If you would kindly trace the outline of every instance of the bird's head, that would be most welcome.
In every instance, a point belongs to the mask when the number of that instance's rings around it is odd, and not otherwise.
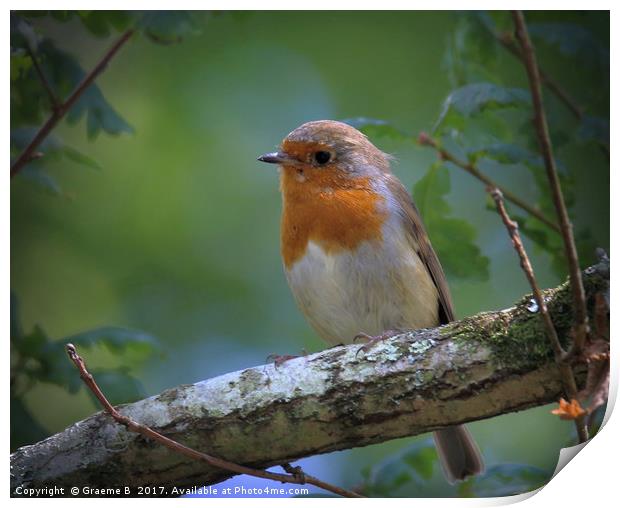
[[[280,164],[284,172],[283,179],[292,178],[298,183],[317,184],[323,186],[339,186],[355,180],[373,178],[389,171],[389,157],[372,144],[364,134],[346,123],[327,120],[304,123],[286,136],[277,152],[267,153],[257,159],[262,162]]]

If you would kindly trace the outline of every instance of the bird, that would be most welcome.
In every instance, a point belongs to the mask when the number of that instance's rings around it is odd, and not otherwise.
[[[447,279],[410,194],[391,170],[392,157],[378,149],[363,133],[347,123],[330,120],[318,120],[302,124],[287,135],[276,151],[259,156],[258,161],[279,165],[282,211],[280,229],[280,248],[286,279],[298,307],[319,336],[332,345],[351,343],[359,336],[375,341],[385,339],[397,330],[433,327],[453,321],[455,316]],[[439,429],[433,433],[438,456],[446,479],[453,483],[484,472],[484,464],[481,453],[470,432],[463,424]]]

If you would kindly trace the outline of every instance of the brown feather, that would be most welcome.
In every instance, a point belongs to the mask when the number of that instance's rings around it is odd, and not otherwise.
[[[409,193],[398,179],[391,173],[386,176],[386,183],[389,189],[397,200],[406,231],[411,235],[412,245],[417,248],[418,254],[431,276],[438,291],[439,305],[439,324],[445,324],[455,319],[453,305],[446,277],[437,255],[432,247],[420,214]]]

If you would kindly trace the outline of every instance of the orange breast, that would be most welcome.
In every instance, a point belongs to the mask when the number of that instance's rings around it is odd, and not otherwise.
[[[355,179],[338,175],[336,168],[314,169],[307,170],[301,176],[294,167],[283,167],[281,179],[281,187],[284,203],[281,226],[281,251],[284,263],[287,269],[304,255],[309,241],[317,243],[328,253],[336,253],[347,249],[354,250],[364,241],[380,240],[382,236],[382,226],[388,214],[382,206],[384,198],[372,189],[367,177]]]

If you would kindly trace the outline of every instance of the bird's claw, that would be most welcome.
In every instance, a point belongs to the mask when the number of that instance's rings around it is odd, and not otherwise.
[[[373,336],[369,335],[365,333],[359,333],[353,338],[354,342],[361,339],[365,340],[367,342],[362,346],[360,347],[356,353],[356,358],[362,350],[365,354],[375,345],[380,342],[395,336],[403,332],[402,330],[396,329],[391,329],[386,331],[379,335]]]
[[[296,358],[300,358],[304,356],[307,356],[307,352],[304,350],[302,350],[303,355],[286,355],[270,354],[265,360],[273,362],[275,368],[277,369],[279,366],[288,361]]]

